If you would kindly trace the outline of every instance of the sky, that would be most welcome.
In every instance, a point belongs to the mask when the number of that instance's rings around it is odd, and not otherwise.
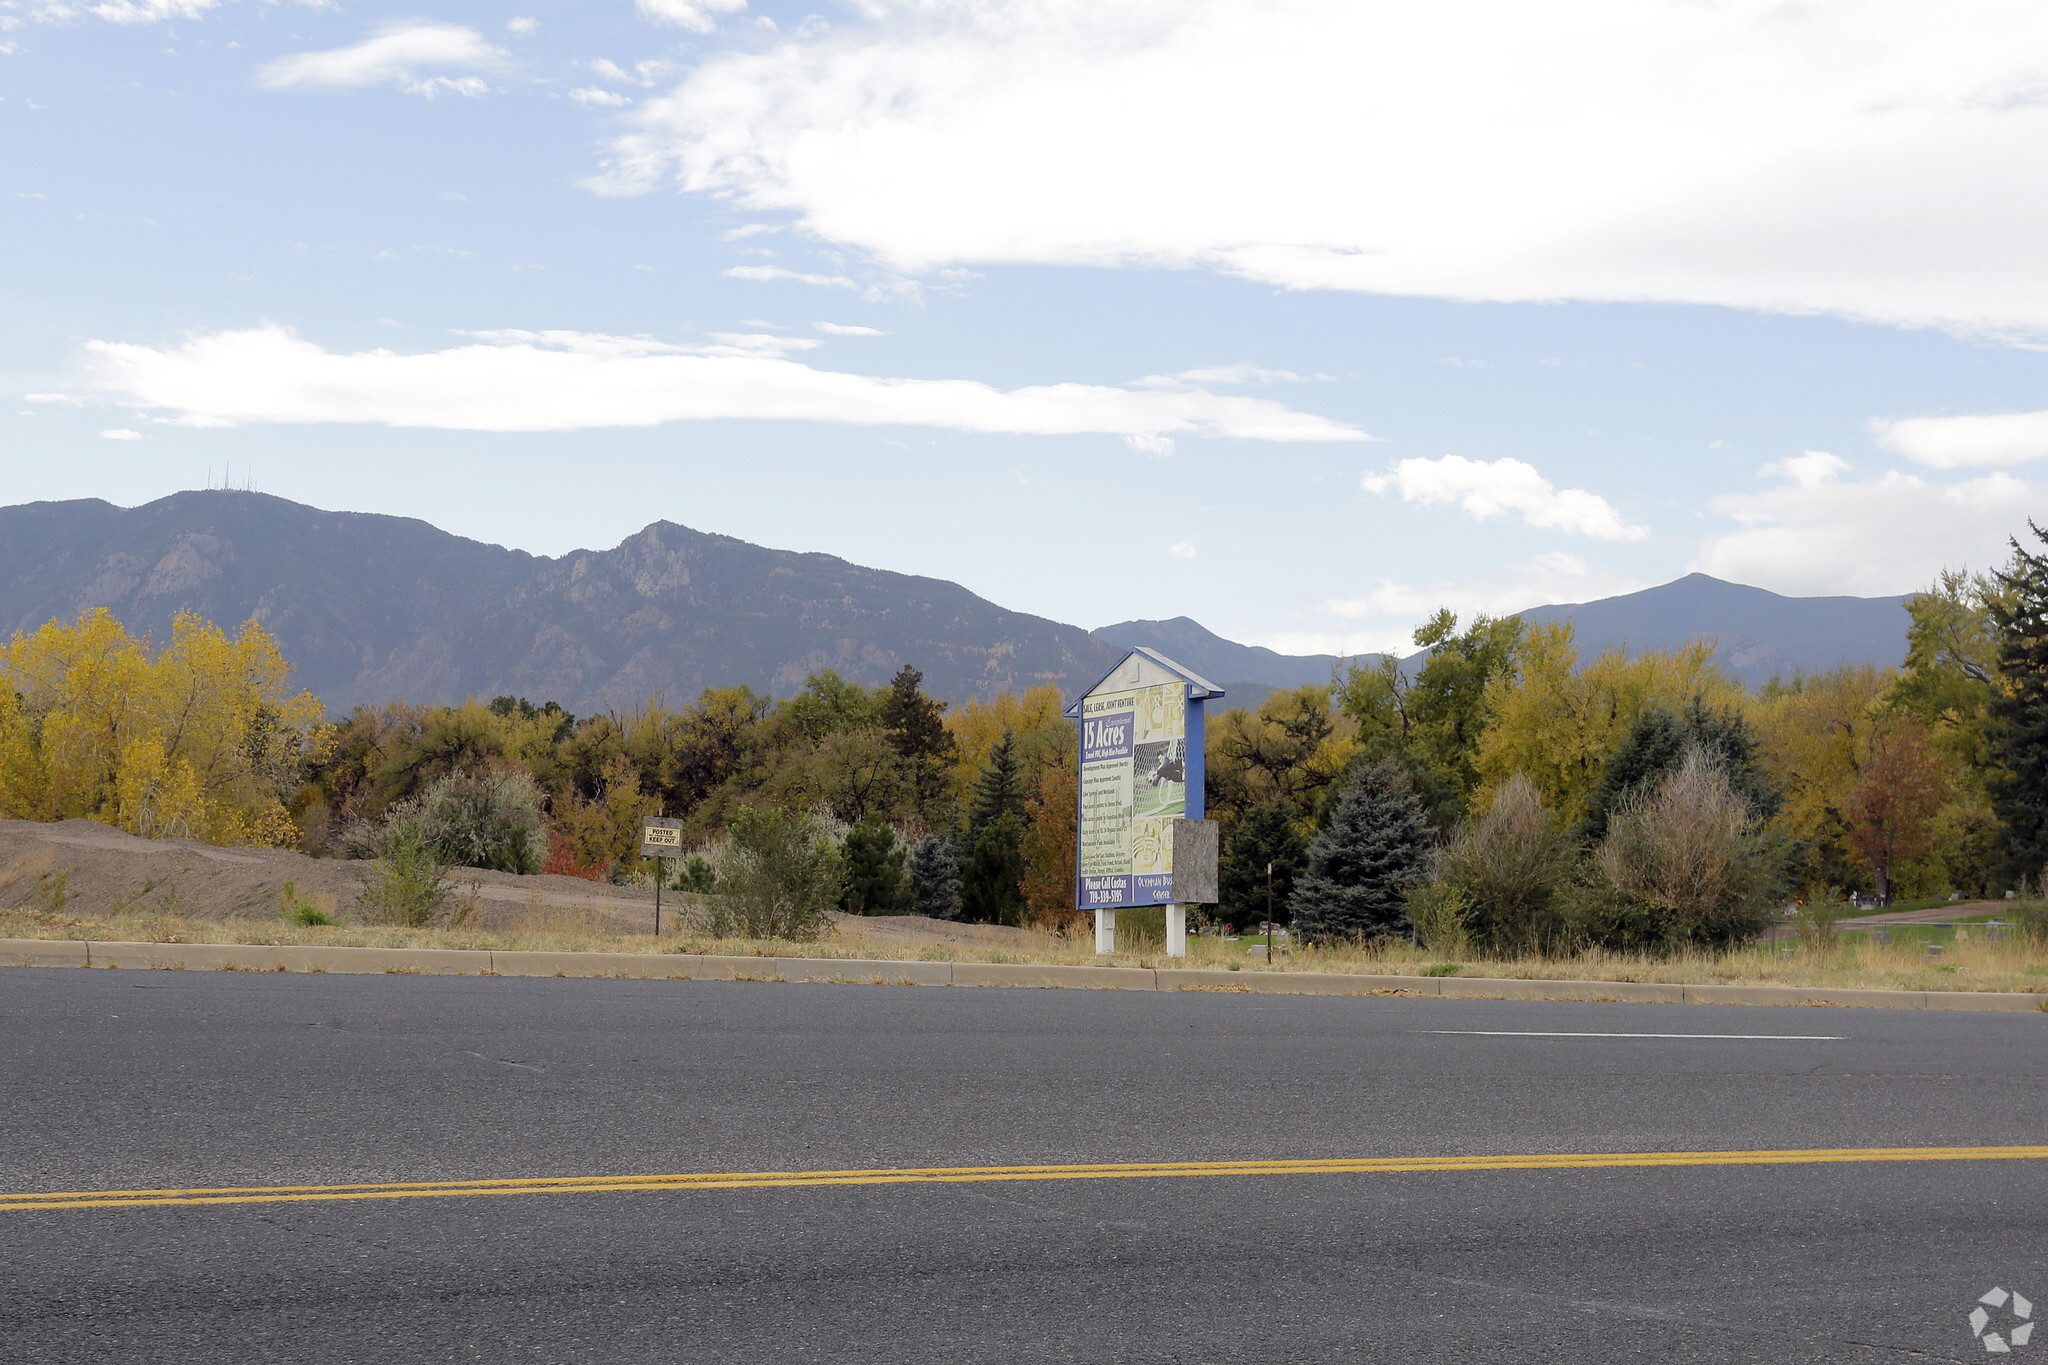
[[[125,506],[222,483],[328,508],[397,514],[542,555],[610,547],[654,520],[957,582],[1004,605],[1084,626],[1187,615],[1231,638],[1297,653],[1396,649],[1438,605],[1469,615],[1594,599],[1701,572],[1794,595],[1910,593],[1948,567],[1989,568],[2048,506],[2048,6],[1992,0],[1724,0],[1380,3],[1376,0],[853,0],[586,0],[581,4],[251,0],[0,0],[0,468],[7,502],[96,497]]]

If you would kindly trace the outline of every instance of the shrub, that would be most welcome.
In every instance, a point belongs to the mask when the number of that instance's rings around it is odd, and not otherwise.
[[[1406,928],[1403,894],[1420,878],[1429,840],[1423,807],[1402,771],[1388,762],[1362,768],[1343,791],[1324,830],[1310,843],[1306,865],[1289,904],[1293,922],[1304,941],[1319,942],[1387,936]]]
[[[522,874],[538,873],[550,856],[548,833],[541,812],[541,793],[531,777],[524,773],[473,775],[459,770],[433,780],[421,794],[394,807],[387,817],[379,840],[382,852],[404,839],[412,838],[448,865]]]
[[[1454,958],[1465,955],[1469,949],[1470,904],[1463,890],[1443,880],[1419,883],[1409,888],[1404,899],[1404,908],[1419,944],[1431,952]]]
[[[1617,903],[1614,925],[1637,946],[1728,945],[1764,929],[1780,889],[1785,849],[1761,830],[1719,764],[1696,747],[1654,785],[1631,794],[1616,810],[1595,857],[1599,875]]]
[[[596,863],[580,862],[575,844],[566,831],[558,825],[551,825],[547,832],[549,854],[539,870],[545,874],[572,876],[580,879],[598,882],[605,881],[609,873],[609,859]]]
[[[841,852],[820,820],[809,814],[787,810],[761,811],[743,806],[731,829],[731,841],[724,867],[722,894],[710,898],[707,928],[717,937],[779,938],[802,941],[820,937],[830,924],[826,914],[840,902],[843,868]]]
[[[1561,922],[1559,893],[1569,881],[1574,861],[1571,837],[1554,822],[1534,784],[1518,772],[1501,786],[1487,812],[1469,821],[1444,851],[1437,870],[1440,878],[1462,893],[1471,915],[1470,932],[1485,945],[1496,950],[1534,950],[1557,935]]]
[[[1814,952],[1831,952],[1840,940],[1838,923],[1842,916],[1843,896],[1841,890],[1835,886],[1816,885],[1808,888],[1793,922],[1802,946]]]
[[[1646,708],[1602,766],[1600,780],[1588,797],[1586,816],[1580,827],[1580,841],[1590,846],[1605,836],[1613,813],[1627,801],[1682,764],[1687,752],[1698,749],[1727,775],[1731,788],[1753,817],[1764,821],[1775,815],[1783,804],[1783,793],[1765,773],[1757,737],[1747,721],[1733,711],[1714,711],[1697,692],[1681,713],[1656,704]]]
[[[942,920],[957,920],[962,912],[962,877],[957,852],[951,839],[933,834],[920,841],[911,854],[908,867],[910,883],[910,908],[912,913]]]
[[[458,923],[467,918],[473,902],[459,899],[451,879],[452,866],[425,843],[416,830],[402,830],[388,843],[385,853],[362,872],[358,904],[367,920],[406,927],[425,927]]]

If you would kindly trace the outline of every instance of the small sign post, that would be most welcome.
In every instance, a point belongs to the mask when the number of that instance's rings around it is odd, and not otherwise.
[[[661,892],[667,875],[666,866],[667,860],[680,855],[682,844],[682,822],[674,820],[648,818],[643,820],[641,856],[654,858],[657,862],[655,883],[654,934],[659,939],[661,932]]]
[[[1097,954],[1114,952],[1116,908],[1165,905],[1168,956],[1186,956],[1186,906],[1217,900],[1218,841],[1216,824],[1203,819],[1203,709],[1205,701],[1225,695],[1221,689],[1153,651],[1138,647],[1063,713],[1080,722],[1076,906],[1094,913]]]

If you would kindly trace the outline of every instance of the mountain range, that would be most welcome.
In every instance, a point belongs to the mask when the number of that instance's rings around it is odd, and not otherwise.
[[[1815,672],[1854,662],[1902,663],[1909,621],[1905,597],[1788,597],[1694,573],[1654,588],[1587,603],[1540,606],[1516,613],[1527,624],[1572,620],[1582,662],[1610,649],[1675,650],[1701,638],[1715,640],[1720,665],[1752,686],[1800,671]],[[1131,621],[1098,629],[1094,634],[1113,643],[1153,647],[1221,686],[1236,704],[1255,705],[1270,690],[1328,681],[1347,660],[1332,655],[1288,656],[1222,639],[1187,617],[1161,621]],[[1428,651],[1418,651],[1402,659],[1412,669]]]
[[[1188,618],[1127,622],[1091,631],[1003,608],[947,581],[864,567],[827,555],[776,550],[659,521],[610,549],[544,557],[464,539],[412,518],[320,510],[250,491],[185,491],[132,509],[87,499],[0,508],[0,631],[28,630],[97,606],[164,640],[177,613],[190,611],[227,626],[254,618],[273,633],[305,685],[338,714],[357,704],[397,700],[440,702],[507,694],[559,701],[578,713],[632,706],[653,695],[678,706],[709,686],[744,684],[780,697],[798,690],[809,673],[826,667],[873,686],[908,662],[925,672],[927,690],[953,700],[1050,683],[1070,694],[1097,679],[1129,645],[1147,644],[1226,688],[1232,703],[1254,705],[1273,689],[1330,680],[1335,656],[1289,656],[1223,639]],[[1696,575],[1639,594],[1522,612],[1524,620],[1575,619],[1586,658],[1608,644],[1667,649],[1702,635],[1718,638],[1723,662],[1746,681],[1857,660],[1900,661],[1907,621],[1902,598],[1789,598]]]

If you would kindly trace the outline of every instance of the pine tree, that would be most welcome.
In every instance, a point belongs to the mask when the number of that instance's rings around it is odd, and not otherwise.
[[[1271,903],[1273,917],[1285,923],[1293,889],[1306,861],[1307,845],[1297,825],[1292,804],[1281,798],[1256,806],[1240,819],[1232,832],[1228,853],[1220,869],[1220,917],[1243,930],[1268,918],[1268,863],[1272,864]]]
[[[1022,815],[1010,810],[986,822],[976,839],[962,881],[963,917],[971,921],[1015,925],[1023,922],[1024,901],[1022,885],[1027,868],[1022,849],[1025,827]]]
[[[992,747],[988,760],[976,775],[971,792],[967,846],[971,851],[978,846],[982,834],[989,825],[1008,814],[1022,817],[1026,795],[1024,772],[1017,756],[1014,734],[1006,729],[1000,742]]]
[[[2010,877],[2039,878],[2048,864],[2048,558],[2022,549],[2014,539],[2012,565],[1996,574],[2000,592],[1987,595],[1986,604],[1997,636],[2000,686],[1993,689],[1990,700],[1990,754],[1993,766],[1987,785],[1994,811],[2005,826],[2005,866]],[[2030,520],[2028,524],[2036,537],[2048,545],[2048,533]]]
[[[703,856],[692,855],[678,871],[673,884],[678,890],[698,894],[710,894],[717,888],[717,878],[715,870]]]
[[[1715,711],[1696,693],[1681,713],[1657,705],[1646,709],[1604,763],[1598,783],[1588,798],[1587,813],[1579,828],[1579,838],[1589,846],[1605,835],[1611,814],[1632,795],[1647,788],[1651,780],[1679,768],[1688,750],[1697,749],[1722,769],[1734,791],[1757,820],[1769,820],[1782,806],[1783,793],[1765,772],[1757,736],[1744,718],[1731,711]]]
[[[922,840],[913,851],[909,860],[910,902],[911,913],[942,920],[957,920],[962,914],[962,877],[956,850],[952,840],[934,834]]]
[[[861,915],[889,915],[902,913],[911,891],[905,864],[907,852],[897,840],[894,829],[878,820],[866,819],[851,828],[841,848],[846,872],[840,907],[849,913]]]
[[[1297,881],[1290,902],[1293,923],[1306,941],[1322,942],[1384,936],[1400,931],[1405,922],[1402,894],[1419,877],[1430,839],[1423,806],[1397,765],[1378,763],[1358,771],[1339,799],[1324,830],[1309,844],[1306,869]]]
[[[879,716],[888,743],[904,759],[918,812],[925,815],[945,793],[947,770],[957,749],[952,734],[945,729],[943,719],[946,703],[928,696],[920,690],[923,674],[906,663],[893,678],[888,693],[882,699]]]

